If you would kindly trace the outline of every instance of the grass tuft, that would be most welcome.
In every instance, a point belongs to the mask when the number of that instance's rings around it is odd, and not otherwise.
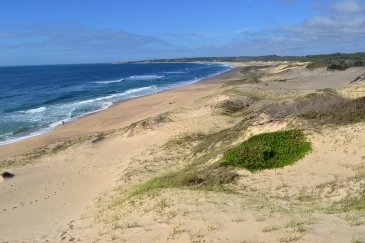
[[[260,170],[277,168],[281,168],[287,165],[289,165],[302,158],[311,150],[311,146],[310,142],[307,142],[305,137],[301,130],[293,130],[283,131],[260,134],[252,137],[241,144],[227,151],[224,156],[221,162],[221,166],[234,166],[248,169],[252,172]]]
[[[229,168],[223,168],[216,165],[213,165],[208,167],[202,168],[198,168],[195,166],[188,166],[181,170],[173,171],[160,176],[155,177],[139,185],[133,190],[129,196],[130,197],[142,194],[155,189],[174,188],[182,188],[186,187],[194,189],[219,190],[224,190],[222,187],[224,184],[231,183],[237,179],[238,175]]]
[[[237,113],[247,108],[256,101],[254,100],[256,99],[249,97],[234,97],[236,98],[231,98],[227,100],[221,102],[217,104],[215,108],[221,113],[227,115],[229,115]]]

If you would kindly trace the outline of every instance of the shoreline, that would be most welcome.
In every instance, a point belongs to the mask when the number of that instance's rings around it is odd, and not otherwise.
[[[229,69],[212,74],[202,78],[191,80],[176,84],[170,87],[166,87],[156,92],[144,95],[118,100],[113,102],[109,105],[95,110],[86,112],[77,116],[68,118],[61,120],[50,123],[52,124],[45,125],[19,137],[15,137],[4,141],[0,141],[0,147],[15,143],[51,132],[62,125],[72,123],[84,117],[86,117],[102,111],[110,108],[121,103],[132,99],[139,98],[167,91],[183,87],[197,83],[220,75],[227,72],[231,71],[234,67],[234,65],[225,63],[217,62],[205,62],[201,64],[212,65],[221,65],[227,67]]]
[[[59,125],[45,132],[31,136],[25,138],[11,143],[0,145],[0,161],[9,159],[13,157],[17,156],[38,148],[68,139],[89,135],[96,132],[100,132],[127,126],[134,122],[178,108],[196,100],[204,96],[209,92],[215,90],[215,86],[220,85],[229,80],[238,76],[237,71],[239,65],[232,63],[219,63],[225,65],[229,65],[231,69],[208,77],[193,83],[147,95],[118,101],[105,109],[86,114],[70,122],[65,123],[63,126]],[[194,99],[187,101],[182,100],[181,92],[194,93]],[[123,110],[133,108],[141,112],[135,112],[128,110],[127,114],[113,114],[113,112],[118,113]],[[159,103],[146,104],[151,101],[156,102],[157,99]],[[179,99],[175,101],[169,101],[168,98]],[[205,86],[206,90],[202,90],[201,86]],[[147,106],[154,109],[148,111]],[[200,91],[201,93],[193,90],[195,88]],[[163,105],[163,109],[159,109],[161,105]],[[177,95],[180,97],[175,97]],[[90,129],[85,129],[87,127]]]

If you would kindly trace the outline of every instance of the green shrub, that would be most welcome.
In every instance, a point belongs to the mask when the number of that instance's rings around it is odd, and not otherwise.
[[[260,134],[252,137],[241,144],[229,150],[225,153],[221,163],[222,166],[227,166],[229,165],[248,169],[252,172],[265,169],[280,168],[289,165],[302,158],[311,150],[311,146],[310,142],[307,142],[303,133],[299,130],[290,130],[286,131],[281,131],[277,132]]]

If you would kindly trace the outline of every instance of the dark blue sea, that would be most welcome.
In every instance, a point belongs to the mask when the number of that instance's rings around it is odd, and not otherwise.
[[[184,63],[169,63],[165,64],[91,64],[69,65],[30,66],[12,67],[0,67],[0,145],[14,142],[28,137],[37,135],[51,130],[63,121],[69,122],[85,115],[108,108],[114,103],[119,101],[151,94],[197,82],[203,79],[230,70],[229,66],[218,64]]]

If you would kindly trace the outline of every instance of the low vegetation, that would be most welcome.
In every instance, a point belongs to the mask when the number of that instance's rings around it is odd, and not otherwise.
[[[249,66],[247,67],[243,67],[240,72],[243,75],[242,78],[234,80],[229,81],[224,84],[223,87],[239,85],[244,84],[255,83],[259,83],[259,78],[258,69],[263,67],[255,66]]]
[[[243,78],[226,83],[219,94],[223,100],[209,104],[215,117],[228,119],[230,123],[197,130],[190,134],[182,133],[156,150],[163,150],[162,157],[147,158],[139,168],[137,180],[130,181],[120,188],[120,194],[108,205],[118,213],[121,207],[129,209],[129,204],[139,209],[157,203],[152,215],[158,215],[159,223],[168,221],[180,213],[191,221],[187,207],[180,208],[182,202],[186,203],[185,198],[167,205],[164,197],[170,197],[176,193],[200,195],[210,195],[202,200],[188,198],[199,207],[210,203],[222,211],[234,204],[232,198],[239,199],[240,212],[252,212],[255,222],[263,226],[262,231],[268,234],[278,234],[278,241],[287,242],[299,240],[322,220],[316,217],[333,217],[327,214],[336,214],[341,222],[357,227],[364,224],[364,194],[361,186],[363,173],[345,181],[335,179],[315,187],[307,186],[306,182],[297,184],[297,174],[291,171],[298,171],[298,167],[290,167],[290,172],[278,170],[268,174],[253,173],[263,170],[281,168],[295,163],[311,151],[311,144],[301,130],[292,128],[308,129],[308,134],[312,134],[313,128],[335,129],[343,125],[365,121],[365,98],[351,99],[341,96],[342,91],[329,88],[319,89],[309,95],[310,91],[281,94],[273,91],[262,91],[242,84],[258,82],[261,74],[260,67],[242,69]],[[166,122],[173,122],[167,116],[152,120],[146,120],[132,126],[132,135],[140,130],[153,129]],[[234,146],[251,132],[266,130],[275,130],[279,127],[285,127],[290,130],[260,134],[252,137],[238,145]],[[232,222],[240,222],[246,220],[243,215],[237,218],[233,214]],[[289,80],[277,78],[276,82],[284,82]],[[208,231],[213,230],[214,226],[208,224]],[[328,139],[333,135],[323,132]],[[346,189],[346,197],[339,199],[339,195],[345,195]],[[272,183],[272,176],[278,180]],[[172,235],[177,234],[174,227]],[[221,202],[215,198],[224,198]],[[164,214],[159,208],[165,208]],[[147,214],[144,208],[142,215]],[[189,232],[188,226],[184,231]],[[199,116],[198,123],[202,123]],[[314,174],[318,177],[323,174]]]
[[[365,54],[363,53],[344,54],[340,53],[334,53],[336,54],[322,55],[317,55],[304,57],[311,63],[307,65],[307,69],[325,68],[330,71],[342,71],[347,69],[351,67],[355,67],[364,66],[365,64]]]
[[[364,81],[365,79],[365,73],[357,77],[352,81],[349,83],[354,83]]]
[[[198,189],[201,188],[212,190],[218,189],[221,190],[221,186],[228,183],[232,183],[238,176],[237,174],[233,172],[230,168],[224,168],[214,165],[207,167],[203,168],[199,168],[196,166],[188,166],[181,170],[165,173],[164,175],[155,177],[141,184],[135,188],[129,196],[137,195],[154,189],[171,188],[181,188],[186,187]]]
[[[352,197],[344,199],[338,202],[333,203],[328,209],[327,207],[327,213],[349,212],[354,212],[358,211],[365,212],[365,196],[363,195],[356,197]]]
[[[241,144],[227,151],[222,160],[221,165],[226,166],[235,166],[248,169],[253,172],[256,171],[266,169],[280,168],[292,164],[306,155],[311,149],[311,144],[307,142],[303,133],[299,130],[289,130],[287,131],[281,131],[277,132],[260,134],[252,137]]]
[[[26,153],[6,160],[0,161],[0,169],[3,169],[11,167],[21,166],[26,164],[31,163],[40,158],[46,155],[54,154],[67,149],[68,148],[76,144],[92,139],[97,139],[97,136],[103,136],[101,132],[100,134],[88,136],[80,137],[74,139],[70,139],[57,143],[42,147],[38,148]]]
[[[154,130],[161,125],[168,122],[169,122],[173,121],[169,118],[168,113],[164,113],[155,117],[151,117],[137,122],[133,123],[129,126],[127,128],[125,135],[129,137],[133,136],[141,132],[148,130]]]
[[[196,157],[192,159],[193,163],[191,163],[182,168],[167,172],[161,175],[152,178],[138,185],[120,200],[124,201],[126,198],[130,198],[147,192],[152,190],[168,188],[184,188],[209,190],[230,191],[225,185],[233,182],[239,177],[232,166],[237,166],[254,171],[262,169],[278,168],[293,163],[304,156],[310,149],[310,143],[306,141],[303,133],[298,130],[293,130],[257,135],[248,140],[238,147],[228,150],[223,159],[211,164],[206,162],[224,152],[224,148],[228,146],[228,141],[232,142],[232,138],[226,138],[227,144],[221,144],[220,149],[214,149],[214,153],[207,151],[207,144],[214,145],[217,139],[222,137],[220,135],[228,131],[224,131],[204,136],[202,135],[194,136],[194,140],[201,140],[192,150]],[[204,151],[204,156],[197,155]],[[175,141],[173,144],[177,145],[180,144]]]
[[[334,69],[340,70],[343,68],[347,68],[351,66],[365,65],[365,52],[359,52],[357,53],[338,53],[317,55],[297,56],[280,56],[276,55],[258,56],[253,56],[219,57],[206,57],[188,58],[166,59],[160,59],[147,61],[149,62],[194,62],[198,61],[205,62],[236,62],[259,61],[283,61],[310,62],[308,68],[328,67]],[[146,61],[139,61],[142,62],[146,62]]]
[[[250,97],[235,97],[223,101],[219,103],[215,106],[215,109],[219,112],[226,115],[234,114],[238,112],[242,111],[246,108],[250,106],[251,104],[255,102],[255,99]]]
[[[330,125],[328,124],[339,125],[344,125],[364,121],[365,119],[365,97],[354,99],[347,99],[328,89],[319,92],[322,93],[313,93],[297,99],[279,104],[275,104],[268,107],[264,108],[264,112],[270,115],[274,119],[278,120],[288,118],[303,118],[309,121],[321,124]]]

